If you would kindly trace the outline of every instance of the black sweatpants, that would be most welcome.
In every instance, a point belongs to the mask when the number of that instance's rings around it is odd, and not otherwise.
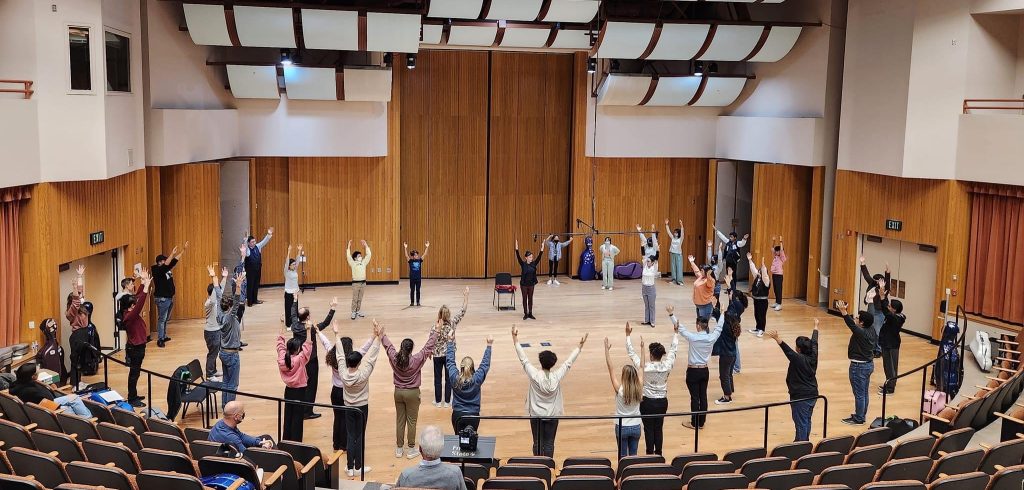
[[[558,278],[558,267],[559,259],[549,259],[549,274],[548,274],[550,278]]]
[[[318,378],[319,366],[316,348],[314,347],[311,355],[306,365],[307,377],[307,385],[303,400],[310,403],[316,403],[316,398],[318,383]],[[305,417],[313,414],[313,406],[303,406],[303,416]],[[318,341],[314,338],[314,343]]]
[[[771,279],[775,297],[775,304],[782,305],[783,287],[783,280],[784,276],[781,274],[772,274]]]
[[[767,298],[759,299],[754,297],[753,301],[754,305],[755,327],[758,331],[764,331],[766,327],[766,318],[769,305]]]
[[[433,356],[434,376],[434,399],[435,403],[442,403],[442,391],[443,393],[443,401],[450,404],[452,396],[452,390],[451,381],[446,366],[446,357],[440,356]]]
[[[369,413],[368,405],[356,406],[362,414],[361,421],[358,412],[350,411],[346,411],[347,439],[347,447],[346,451],[347,459],[347,469],[359,469],[363,467],[363,456],[361,449]]]
[[[553,457],[555,440],[559,421],[556,419],[547,419],[535,418],[530,420],[531,430],[533,438],[533,456],[544,456]]]
[[[410,305],[416,304],[416,306],[420,304],[421,291],[422,278],[410,278],[409,282],[410,290]]]
[[[646,454],[662,454],[663,446],[663,436],[664,418],[642,418],[642,422],[644,433],[644,437]],[[667,414],[668,402],[667,398],[653,398],[643,397],[639,407],[641,415],[656,414]]]
[[[883,367],[886,379],[895,378],[898,374],[899,352],[900,348],[887,348],[883,347],[881,350],[882,355]],[[884,382],[884,389],[890,394],[895,392],[896,379],[889,382]]]
[[[138,398],[137,383],[141,373],[141,368],[146,352],[146,344],[135,345],[127,344],[125,350],[126,363],[129,365],[127,396],[127,400],[131,401]]]
[[[690,395],[690,410],[695,412],[698,411],[706,411],[708,408],[708,403],[707,392],[709,380],[709,371],[707,367],[699,368],[687,367],[685,382]],[[691,424],[696,428],[703,428],[706,419],[706,415],[693,415],[691,418]]]
[[[285,402],[284,408],[282,436],[283,440],[287,440],[301,442],[303,437],[303,429],[305,408],[303,406]],[[290,400],[304,401],[306,391],[305,387],[294,388],[290,387],[285,387],[283,399]]]
[[[532,314],[534,302],[534,295],[535,285],[521,285],[522,297],[524,312],[526,315]]]
[[[719,360],[719,375],[722,388],[725,397],[731,399],[731,396],[734,390],[733,379],[734,369],[736,358],[735,356],[720,355]]]
[[[295,302],[295,295],[291,293],[285,292],[284,295],[284,316],[286,324],[290,325],[291,319],[290,317],[293,303]]]
[[[334,409],[333,438],[333,448],[335,451],[347,449],[347,435],[346,414],[345,410],[339,409]],[[331,397],[331,404],[337,406],[345,406],[344,393],[344,389],[336,386],[332,386]]]
[[[260,263],[256,265],[245,265],[246,279],[246,302],[247,306],[251,306],[257,304],[258,300],[258,293],[260,285],[260,279],[262,267]]]

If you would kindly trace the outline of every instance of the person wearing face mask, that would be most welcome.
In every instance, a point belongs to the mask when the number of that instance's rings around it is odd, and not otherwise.
[[[607,290],[614,290],[613,286],[615,262],[615,257],[620,251],[618,247],[612,244],[612,239],[607,236],[600,248],[602,259],[602,289]]]
[[[640,239],[642,256],[645,258],[651,257],[659,252],[659,246],[654,225],[651,225],[651,233],[650,237],[646,237],[641,226],[637,223],[636,228]]]
[[[430,242],[426,241],[424,251],[421,255],[416,249],[409,253],[407,242],[403,242],[405,256],[408,263],[409,270],[410,302],[409,306],[420,306],[422,278],[422,266],[425,258],[429,252]]]
[[[208,440],[217,443],[230,445],[243,455],[247,448],[255,447],[274,448],[274,441],[268,436],[253,437],[240,431],[238,427],[245,417],[245,408],[243,403],[239,401],[230,401],[223,409],[223,417],[214,426],[209,433]]]
[[[54,391],[51,387],[45,386],[37,381],[37,366],[34,362],[21,365],[16,371],[16,380],[9,386],[9,393],[25,403],[32,403],[39,404],[44,400],[50,400],[59,406],[70,410],[76,415],[83,417],[92,417],[91,413],[79,396],[73,394],[67,395]]]
[[[521,287],[524,313],[523,319],[537,319],[532,315],[533,307],[533,298],[535,286],[538,282],[537,275],[537,264],[535,260],[535,255],[530,251],[526,251],[525,256],[520,255],[518,239],[515,242],[515,251],[517,260],[521,268],[520,289]],[[538,254],[543,253],[545,242],[542,242],[541,247]]]
[[[551,285],[553,282],[556,286],[561,284],[557,279],[558,275],[558,264],[562,256],[562,250],[572,242],[574,237],[563,243],[558,235],[549,235],[545,241],[549,248],[548,256],[549,262],[549,276],[547,284]]]
[[[262,267],[262,250],[269,242],[273,236],[274,228],[270,226],[265,236],[261,241],[257,242],[254,236],[247,236],[244,240],[244,268],[249,282],[246,295],[246,306],[253,306],[262,302],[258,300],[258,291],[260,286],[260,282]]]
[[[669,225],[669,219],[666,218],[664,222],[670,241],[671,277],[670,281],[677,285],[682,285],[683,277],[683,263],[682,246],[685,230],[681,218],[679,221],[679,228],[672,230]]]
[[[367,266],[371,259],[372,253],[368,244],[364,239],[360,241],[366,251],[365,257],[360,251],[351,252],[351,240],[349,240],[346,249],[346,256],[348,263],[352,270],[352,282],[353,292],[351,306],[351,319],[354,320],[358,317],[362,317],[366,316],[361,312],[361,307],[366,281],[366,276]]]
[[[297,245],[297,254],[295,258],[292,258],[292,251],[293,247],[289,243],[284,263],[284,314],[282,321],[287,320],[292,310],[292,306],[300,289],[299,284],[298,270],[299,261],[303,256],[303,244]]]

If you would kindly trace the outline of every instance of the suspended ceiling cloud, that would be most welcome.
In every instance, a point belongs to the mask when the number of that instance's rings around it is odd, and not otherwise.
[[[618,74],[609,74],[598,91],[597,104],[603,106],[698,106],[723,107],[732,104],[740,94],[748,80],[744,77],[707,76],[654,77],[650,75]]]

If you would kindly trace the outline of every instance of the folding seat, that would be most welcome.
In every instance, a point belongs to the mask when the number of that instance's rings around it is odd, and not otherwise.
[[[702,475],[692,478],[686,488],[686,490],[726,490],[747,488],[750,480],[745,475],[734,473],[732,474],[722,474]]]
[[[307,462],[297,461],[287,452],[276,449],[250,448],[245,451],[245,457],[254,463],[257,467],[262,468],[266,471],[284,466],[287,468],[282,476],[284,488],[292,489],[315,490],[315,477],[312,472],[315,466],[321,462],[316,458]]]
[[[88,398],[82,398],[83,401],[92,414],[97,420],[98,422],[116,423],[108,405],[99,403]]]
[[[700,475],[733,473],[737,470],[735,466],[732,462],[726,461],[696,461],[686,464],[680,476],[681,484],[686,485],[694,477]]]
[[[676,456],[672,459],[671,464],[675,469],[677,474],[682,474],[683,469],[687,463],[698,461],[717,461],[718,459],[716,454],[712,453],[688,453]]]
[[[782,471],[791,469],[792,465],[791,461],[787,458],[783,457],[767,457],[749,460],[740,467],[739,472],[745,476],[748,481],[755,481],[760,476],[765,473],[777,471]]]
[[[198,464],[201,475],[208,476],[226,473],[237,476],[247,481],[258,490],[285,490],[282,477],[288,468],[283,465],[277,468],[264,468],[263,479],[259,478],[256,466],[246,459],[226,458],[214,456],[208,456],[199,460]]]
[[[537,464],[545,466],[552,470],[555,470],[555,463],[553,458],[545,456],[522,456],[518,457],[510,457],[504,464]]]
[[[100,422],[97,426],[98,431],[102,440],[122,444],[131,451],[136,452],[140,451],[143,447],[141,440],[137,434],[132,430],[122,426],[104,422]]]
[[[551,476],[551,469],[544,465],[540,464],[506,464],[499,467],[496,472],[496,477],[515,477],[536,478],[541,480],[545,483],[545,487],[550,486]]]
[[[992,476],[989,484],[986,490],[1018,490],[1024,487],[1024,465],[1016,465],[1009,467],[1003,468],[998,471]]]
[[[209,436],[211,431],[208,429],[192,427],[186,427],[184,430],[185,440],[190,443],[196,440],[201,440],[205,441],[209,440]]]
[[[104,487],[105,489],[120,490],[139,490],[134,481],[129,475],[119,468],[115,467],[87,462],[73,462],[67,465],[67,472],[72,482],[77,484]]]
[[[135,477],[137,484],[141,489],[150,490],[206,490],[201,481],[196,476],[182,474],[157,471],[144,471]]]
[[[174,436],[186,441],[189,440],[182,428],[172,422],[153,417],[149,417],[145,421],[151,432],[154,432]],[[208,438],[209,431],[205,431],[204,433]]]
[[[615,484],[612,479],[604,476],[559,476],[554,481],[550,490],[615,490]],[[470,486],[466,488],[476,488]]]
[[[676,476],[637,475],[624,479],[620,484],[620,490],[680,490],[681,486],[680,478]]]
[[[66,434],[42,429],[38,429],[32,432],[32,438],[36,445],[37,449],[41,452],[49,453],[56,452],[58,457],[62,462],[67,463],[73,461],[82,461],[86,460],[86,456],[80,443],[74,438]]]
[[[845,485],[851,488],[859,488],[873,480],[876,467],[868,463],[861,463],[857,464],[846,464],[825,469],[815,480],[815,484],[838,484]]]
[[[886,427],[880,427],[867,430],[857,435],[854,442],[853,447],[856,448],[881,444],[888,442],[892,433],[890,428]]]
[[[890,457],[891,460],[903,459],[921,456],[930,456],[936,440],[935,436],[926,436],[903,440],[898,443],[894,449]]]
[[[777,446],[770,452],[769,456],[774,457],[786,457],[792,461],[795,461],[802,457],[812,453],[813,449],[813,444],[808,441],[800,441],[798,442],[784,443]]]
[[[892,446],[884,443],[868,446],[855,447],[847,456],[844,464],[848,464],[867,463],[871,464],[876,468],[881,467],[884,463],[888,461],[893,450]]]
[[[822,453],[813,453],[800,458],[794,463],[793,469],[805,469],[811,472],[814,476],[818,476],[821,472],[830,467],[842,465],[846,457],[842,454],[837,452],[824,452]]]
[[[65,434],[75,435],[77,440],[81,442],[90,439],[100,439],[95,418],[84,418],[71,413],[61,412],[56,414],[58,420]]]
[[[198,467],[194,461],[184,454],[175,452],[146,448],[139,452],[137,456],[142,471],[155,471],[179,473],[199,477]]]
[[[723,455],[722,460],[731,462],[738,468],[742,466],[745,462],[754,459],[767,457],[767,453],[765,448],[761,447],[762,448],[748,448],[729,451]]]
[[[98,440],[91,440],[83,442],[83,447],[89,462],[101,464],[112,464],[129,474],[135,475],[141,470],[135,451],[130,450],[121,444]]]
[[[938,479],[943,475],[950,475],[965,474],[975,472],[978,468],[984,456],[984,451],[980,449],[974,449],[970,450],[963,450],[945,454],[936,460],[930,472],[926,482],[931,483]]]
[[[896,460],[892,460],[883,465],[877,472],[875,477],[875,481],[905,481],[909,480],[916,481],[925,482],[934,462],[930,457],[923,456]]]
[[[990,475],[994,475],[1000,469],[996,467],[1008,467],[1020,465],[1024,457],[1024,439],[1013,439],[986,448],[985,455],[977,469]]]
[[[221,444],[209,441],[201,440],[191,441],[189,446],[192,457],[197,460],[201,459],[208,456],[215,456],[219,453]]]
[[[972,473],[951,475],[940,478],[928,485],[928,490],[973,490],[984,489],[990,483],[990,479],[987,474],[980,472],[974,472]]]
[[[611,462],[608,458],[598,457],[569,457],[564,460],[563,464],[563,468],[565,467],[577,465],[600,465],[611,466]]]
[[[808,470],[788,470],[784,471],[772,472],[761,475],[751,488],[767,490],[790,490],[796,487],[810,485],[814,478]]]
[[[32,423],[24,409],[24,405],[20,399],[12,395],[6,390],[0,392],[0,412],[3,412],[4,418],[9,421],[22,426],[26,426]]]
[[[537,478],[521,477],[493,477],[484,481],[482,489],[485,490],[546,490],[547,488],[543,480]]]
[[[623,470],[628,467],[635,464],[640,464],[665,463],[664,457],[660,455],[636,455],[634,456],[626,456],[618,460],[616,472],[616,479],[617,481],[622,479],[621,475]]]
[[[7,449],[18,447],[36,450],[36,447],[30,435],[30,431],[36,428],[35,424],[29,424],[25,426],[6,420],[0,418],[0,440],[4,443],[2,448]]]
[[[490,476],[490,469],[480,464],[466,463],[462,468],[464,477],[470,479],[473,483],[470,488],[476,488],[480,481],[485,480]],[[316,477],[316,472],[319,471],[323,472],[322,462],[319,464],[314,466],[313,470],[314,474],[314,480]]]
[[[926,485],[918,481],[910,480],[899,480],[897,481],[883,481],[870,483],[864,486],[861,490],[926,490]]]
[[[614,480],[615,474],[614,470],[610,466],[600,465],[573,465],[573,466],[564,466],[558,476],[605,476]]]
[[[183,440],[175,436],[152,432],[146,432],[141,435],[141,442],[143,447],[181,453],[186,455],[191,456],[188,446]]]
[[[666,475],[679,476],[675,473],[675,469],[672,465],[663,463],[646,463],[642,464],[635,464],[624,468],[620,474],[620,479],[624,479],[631,476],[648,475],[656,476],[661,475]]]
[[[114,407],[110,410],[116,424],[122,426],[132,428],[135,433],[140,435],[150,430],[146,421],[141,415],[133,411],[129,411]]]
[[[846,435],[842,436],[824,438],[817,442],[815,446],[814,453],[829,452],[837,452],[845,455],[849,453],[853,446],[855,439],[852,435]]]
[[[61,432],[64,430],[60,424],[54,412],[34,403],[24,403],[23,407],[31,422],[39,428],[57,432]]]
[[[322,453],[319,447],[309,444],[291,441],[280,441],[277,446],[278,449],[288,452],[296,461],[310,461],[315,457],[319,457],[320,464],[315,466],[313,470],[317,487],[331,488],[335,489],[339,487],[340,467],[340,459],[344,452],[339,450],[326,455]],[[192,449],[194,457],[199,458],[193,445]]]
[[[7,490],[46,490],[40,482],[32,478],[29,478],[4,474],[0,474],[0,488]]]
[[[16,476],[33,477],[47,488],[53,488],[60,484],[70,482],[63,463],[52,455],[25,448],[14,448],[6,451],[6,455]]]
[[[964,428],[947,432],[939,436],[930,456],[935,459],[946,453],[956,452],[965,449],[967,445],[976,432],[971,428]]]

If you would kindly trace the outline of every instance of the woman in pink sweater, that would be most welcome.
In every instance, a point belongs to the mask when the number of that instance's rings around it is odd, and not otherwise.
[[[416,447],[416,428],[420,401],[421,369],[427,358],[433,351],[437,338],[437,332],[442,320],[439,320],[431,330],[428,339],[421,350],[413,354],[414,342],[409,338],[403,339],[398,351],[385,334],[380,342],[385,349],[393,370],[393,379],[395,387],[394,397],[396,409],[396,441],[395,457],[400,458],[404,455],[410,460],[420,455]]]
[[[300,338],[291,336],[291,332],[286,325],[285,330],[289,335],[287,339],[283,333],[277,338],[277,360],[281,378],[285,385],[284,397],[286,400],[303,401],[304,399],[308,380],[306,366],[312,351],[312,332],[307,332],[304,343]],[[305,406],[286,403],[284,410],[283,431],[282,436],[283,440],[302,442]]]

